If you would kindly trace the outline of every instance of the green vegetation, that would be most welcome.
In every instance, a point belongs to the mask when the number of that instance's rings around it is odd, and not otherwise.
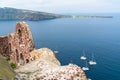
[[[6,61],[10,61],[10,57],[9,59],[7,56]]]
[[[15,65],[12,61],[12,63],[10,63],[10,65],[14,70],[16,67],[16,63]]]
[[[7,57],[6,59],[5,57],[6,60],[10,65],[12,69],[15,69],[16,68],[16,64],[15,64],[10,60],[11,59]]]
[[[9,63],[4,59],[6,58],[3,58],[0,54],[0,80],[14,80],[15,74],[13,70],[10,66]]]

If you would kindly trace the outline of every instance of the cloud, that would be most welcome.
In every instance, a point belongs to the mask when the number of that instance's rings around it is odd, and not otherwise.
[[[120,12],[119,7],[120,9],[119,2],[120,4],[120,0],[23,0],[25,1],[21,0],[0,0],[0,7],[10,7],[19,8],[26,9],[37,10],[41,11],[54,12]]]

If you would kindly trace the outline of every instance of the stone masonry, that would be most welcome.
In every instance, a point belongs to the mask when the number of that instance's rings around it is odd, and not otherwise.
[[[16,63],[17,66],[23,65],[29,62],[30,60],[29,61],[30,57],[30,52],[34,50],[34,44],[31,32],[28,26],[25,22],[18,22],[16,25],[16,29],[14,33],[10,33],[8,36],[0,37],[0,54],[6,57],[8,57],[15,63]]]

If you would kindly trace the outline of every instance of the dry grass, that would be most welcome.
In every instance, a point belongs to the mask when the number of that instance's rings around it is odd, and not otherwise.
[[[15,73],[14,72],[6,60],[0,55],[0,80],[14,80]]]

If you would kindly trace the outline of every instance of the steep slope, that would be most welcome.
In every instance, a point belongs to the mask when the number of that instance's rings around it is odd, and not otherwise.
[[[0,8],[0,20],[40,20],[53,19],[63,17],[62,15],[55,14],[42,12],[29,10],[19,9],[4,7],[6,8]]]
[[[15,73],[14,72],[11,68],[6,60],[0,55],[0,80],[14,80]]]

